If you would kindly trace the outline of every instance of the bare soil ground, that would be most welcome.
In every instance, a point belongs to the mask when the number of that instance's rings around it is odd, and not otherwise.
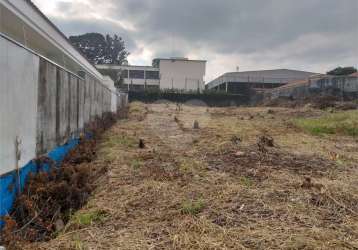
[[[27,244],[23,249],[358,249],[358,139],[351,136],[334,135],[314,136],[296,127],[292,121],[296,118],[323,116],[326,111],[308,108],[214,108],[183,106],[181,111],[173,104],[149,104],[133,103],[127,120],[120,121],[109,130],[98,144],[97,159],[92,164],[103,166],[109,171],[97,181],[97,186],[86,206],[72,215],[68,223],[55,239],[47,242]],[[199,125],[198,129],[193,128],[195,119]],[[139,139],[143,142],[139,148]]]

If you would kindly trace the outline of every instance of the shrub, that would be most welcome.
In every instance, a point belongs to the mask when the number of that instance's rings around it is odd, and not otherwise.
[[[205,205],[204,201],[202,200],[199,200],[195,201],[186,201],[182,203],[181,208],[181,212],[184,214],[196,215],[198,214],[204,209]]]

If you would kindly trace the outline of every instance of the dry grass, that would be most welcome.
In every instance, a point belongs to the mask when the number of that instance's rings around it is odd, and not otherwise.
[[[107,164],[109,169],[107,176],[100,180],[102,184],[84,209],[77,213],[86,222],[59,234],[58,238],[47,243],[29,245],[27,249],[358,249],[358,219],[357,162],[358,144],[353,137],[334,135],[318,137],[302,131],[293,124],[294,119],[302,117],[310,118],[325,115],[324,111],[304,109],[232,108],[209,109],[184,106],[182,111],[175,111],[175,105],[158,104],[146,106],[140,103],[131,105],[129,120],[121,121],[107,133],[99,147],[98,164]],[[274,147],[261,148],[257,146],[257,138],[264,133],[274,137]],[[138,149],[138,139],[144,139],[146,149]],[[194,120],[198,120],[201,129],[195,131],[192,127]],[[96,211],[106,215],[95,220]],[[310,178],[310,183],[305,182],[305,178]]]

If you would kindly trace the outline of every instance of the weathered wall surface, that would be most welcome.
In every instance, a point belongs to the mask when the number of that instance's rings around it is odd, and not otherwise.
[[[37,154],[39,155],[47,152],[55,147],[60,145],[70,138],[76,138],[84,130],[85,125],[93,121],[96,117],[101,118],[104,113],[111,112],[116,113],[116,107],[112,107],[112,98],[117,99],[117,94],[113,92],[105,85],[90,76],[86,76],[85,79],[64,70],[41,58],[39,68],[38,93],[37,133]]]
[[[15,155],[15,141],[17,136],[21,143],[20,147],[21,151],[21,158],[18,166],[22,166],[35,157],[36,139],[36,132],[37,96],[37,90],[39,66],[39,58],[27,51],[22,49],[7,40],[0,37],[0,131],[0,175],[15,169],[16,164]]]
[[[63,70],[57,70],[57,94],[56,98],[58,107],[57,120],[57,132],[56,130],[57,136],[57,143],[64,143],[69,136],[69,129],[68,122],[70,102],[69,95],[65,93],[69,93],[69,73]]]
[[[117,109],[123,106],[126,95],[119,96],[114,90],[109,83],[104,84],[86,73],[83,78],[70,72],[23,48],[4,38],[0,37],[0,157],[0,176],[16,169],[15,144],[16,137],[20,142],[21,160],[17,163],[20,168],[36,157],[62,145],[70,139],[78,137],[86,125],[98,118],[102,118],[103,114],[109,112],[117,113]]]
[[[37,125],[37,154],[41,154],[46,152],[46,150],[56,147],[56,77],[57,79],[56,71],[56,67],[53,65],[48,63],[42,59],[40,61],[39,77],[38,86],[38,102]]]
[[[106,101],[110,100],[110,103],[106,103],[106,108],[108,108],[107,105],[110,105],[110,112],[115,113],[116,113],[117,109],[117,98],[118,96],[117,91],[114,85],[114,81],[108,76],[105,76],[104,79],[103,83],[104,83],[106,87],[110,90],[110,95],[111,95],[110,99],[106,98],[105,99]]]
[[[41,155],[46,154],[53,162],[60,164],[67,153],[79,143],[78,135],[89,123],[97,118],[101,118],[107,112],[117,113],[118,109],[126,105],[127,98],[126,94],[119,96],[100,81],[89,75],[84,74],[84,78],[72,73],[8,39],[0,36],[0,228],[4,225],[1,217],[8,214],[11,210],[17,194],[23,189],[30,173],[37,173],[39,167],[36,162],[32,160]],[[112,107],[112,97],[115,103],[120,102],[122,106]],[[15,149],[15,140],[19,143],[18,150]],[[16,156],[21,157],[18,161]]]

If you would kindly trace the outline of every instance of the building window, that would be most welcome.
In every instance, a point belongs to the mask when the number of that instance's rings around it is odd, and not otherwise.
[[[130,70],[129,73],[129,78],[134,79],[144,79],[144,70]]]
[[[146,79],[150,79],[157,80],[159,79],[159,71],[146,71]]]

